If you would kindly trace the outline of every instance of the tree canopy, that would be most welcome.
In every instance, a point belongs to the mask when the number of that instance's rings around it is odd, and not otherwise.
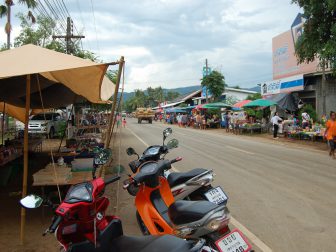
[[[20,24],[21,28],[19,35],[14,39],[14,46],[17,47],[27,44],[32,44],[47,48],[53,50],[64,53],[66,53],[66,45],[59,40],[54,40],[51,36],[55,34],[56,24],[53,20],[40,16],[36,16],[36,23],[33,24],[26,15],[20,13],[17,15],[20,20]],[[72,45],[73,55],[82,58],[89,59],[96,62],[100,61],[98,57],[93,53],[89,51],[82,49],[79,45],[79,43],[73,43]]]
[[[263,98],[261,97],[263,96],[259,93],[254,93],[256,94],[249,94],[246,99],[247,100],[255,100]]]
[[[316,59],[320,59],[322,68],[331,67],[335,74],[336,68],[335,64],[336,60],[335,56],[336,54],[336,0],[329,0],[325,1],[317,0],[293,0],[292,2],[303,8],[304,13],[303,16],[305,18],[302,35],[298,39],[295,46],[295,50],[299,63],[314,61]]]
[[[130,112],[135,110],[136,108],[141,107],[154,107],[158,106],[158,104],[163,102],[166,101],[171,101],[176,98],[180,95],[178,92],[172,91],[166,91],[160,86],[155,88],[149,87],[144,91],[139,89],[135,90],[133,96],[124,102],[123,106],[126,111]]]
[[[213,100],[217,100],[222,94],[225,90],[225,79],[223,75],[219,72],[214,70],[208,75],[204,77],[203,78],[201,84],[204,88],[204,85],[209,91],[212,95]]]

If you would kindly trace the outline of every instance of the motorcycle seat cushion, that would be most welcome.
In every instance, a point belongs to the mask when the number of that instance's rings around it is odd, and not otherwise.
[[[169,235],[165,235],[161,236],[142,236],[138,237],[132,236],[121,236],[113,240],[113,246],[116,250],[114,251],[131,252],[135,251],[140,252],[153,252],[157,251],[162,252],[185,252],[190,251],[193,245],[191,243],[177,237]]]
[[[218,205],[208,201],[194,201],[178,200],[169,206],[168,210],[168,214],[172,223],[176,225],[181,225],[197,221],[201,219],[207,214],[211,211],[217,208],[221,208],[222,207]]]
[[[173,172],[169,174],[167,179],[170,186],[170,187],[174,187],[175,186],[183,183],[194,177],[207,171],[209,170],[202,168],[196,168],[187,172]]]

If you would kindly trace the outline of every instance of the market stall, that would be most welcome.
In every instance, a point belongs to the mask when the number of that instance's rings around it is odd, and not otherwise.
[[[255,111],[262,111],[263,116],[262,117],[260,121],[258,121],[252,118],[250,118],[244,123],[239,127],[243,130],[241,132],[245,131],[251,133],[255,132],[257,133],[268,132],[269,128],[268,118],[270,117],[269,112],[265,112],[266,109],[270,109],[270,107],[275,106],[278,104],[276,102],[265,99],[259,99],[246,103],[241,107],[245,109],[249,108],[254,110]]]
[[[28,158],[28,128],[29,112],[31,108],[38,108],[43,109],[56,107],[73,103],[78,99],[84,98],[92,102],[98,102],[109,99],[113,93],[115,85],[104,76],[109,65],[119,64],[119,62],[109,63],[96,63],[73,56],[60,53],[33,45],[25,45],[20,47],[6,51],[0,52],[0,101],[19,107],[24,108],[24,120],[25,124],[23,154],[24,159],[22,198],[26,196],[27,192]],[[25,215],[25,208],[21,209],[21,240],[23,243],[24,237]]]

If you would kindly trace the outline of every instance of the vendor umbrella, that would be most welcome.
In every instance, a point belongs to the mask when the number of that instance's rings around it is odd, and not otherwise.
[[[247,104],[251,102],[251,100],[245,100],[238,102],[231,106],[234,108],[240,108]]]
[[[244,108],[261,107],[267,107],[272,106],[277,104],[278,103],[269,100],[263,99],[258,99],[253,101],[252,101],[249,103],[248,103],[243,106]]]

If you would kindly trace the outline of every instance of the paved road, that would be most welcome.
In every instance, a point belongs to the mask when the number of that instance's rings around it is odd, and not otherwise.
[[[216,175],[214,184],[222,186],[229,196],[229,207],[234,218],[247,228],[274,251],[334,251],[336,241],[336,161],[329,159],[326,153],[307,149],[284,145],[275,144],[271,141],[261,141],[257,138],[241,137],[219,132],[179,128],[174,126],[172,138],[176,138],[180,141],[179,148],[172,151],[167,158],[173,158],[177,156],[183,156],[183,161],[176,163],[175,167],[183,172],[196,167],[202,167],[213,169]],[[122,134],[127,134],[129,143],[136,142],[139,147],[139,140],[131,133],[133,132],[149,144],[159,144],[162,140],[162,130],[167,126],[159,123],[138,125],[134,119],[128,119],[128,130],[124,130]],[[144,149],[136,149],[140,153]]]

